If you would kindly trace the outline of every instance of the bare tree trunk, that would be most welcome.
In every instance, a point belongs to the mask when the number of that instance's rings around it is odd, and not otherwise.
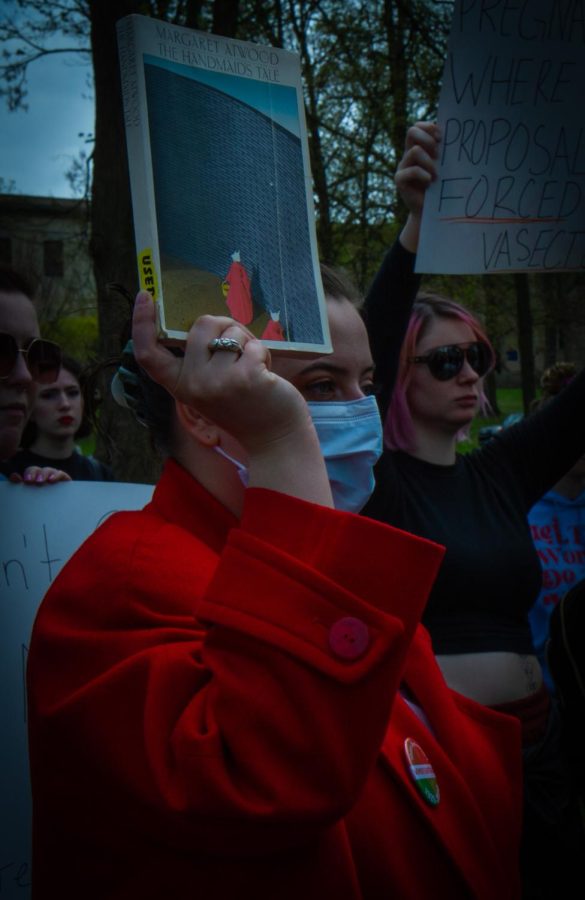
[[[390,0],[385,0],[384,4],[383,21],[386,33],[390,72],[390,94],[392,98],[393,110],[391,133],[391,139],[396,161],[401,159],[409,124],[408,119],[408,78],[409,64],[405,57],[405,38],[406,22],[402,4],[397,4]],[[398,221],[403,222],[406,218],[406,209],[401,199],[397,195],[395,214]]]
[[[371,256],[372,228],[369,219],[370,190],[372,155],[375,142],[379,132],[379,117],[374,113],[367,128],[363,145],[362,164],[362,170],[360,176],[360,200],[358,224],[358,251],[357,258],[354,264],[354,276],[360,290],[365,293],[372,262]],[[379,260],[374,259],[374,264],[379,266]]]
[[[212,29],[213,33],[229,37],[235,37],[238,22],[239,0],[214,0],[213,7],[213,20]]]
[[[544,311],[544,366],[545,368],[555,363],[558,359],[558,339],[559,335],[556,278],[550,274],[540,275],[539,279]]]
[[[536,390],[533,343],[533,330],[529,283],[527,275],[520,273],[513,275],[516,289],[517,307],[518,339],[521,367],[523,404],[525,415],[529,412],[531,404],[535,396]]]
[[[305,112],[309,142],[309,149],[314,191],[317,203],[317,219],[316,230],[320,256],[328,262],[332,262],[334,253],[333,235],[327,174],[321,137],[321,121],[318,104],[318,91],[315,82],[315,72],[308,40],[305,3],[301,2],[296,12],[291,8],[293,30],[300,49],[302,74],[305,90]]]
[[[136,0],[90,0],[91,41],[94,71],[96,112],[93,191],[92,196],[92,234],[90,247],[97,289],[101,356],[106,359],[120,355],[129,333],[129,307],[121,297],[108,290],[107,284],[111,282],[122,284],[134,295],[137,287],[137,275],[126,152],[115,23],[122,16],[140,11],[142,5]],[[147,432],[129,413],[117,406],[109,391],[109,381],[115,370],[108,373],[103,386],[104,403],[101,411],[100,428],[102,435],[98,440],[97,455],[111,462],[116,476],[119,480],[153,483],[158,476],[160,464],[151,448]]]
[[[136,0],[90,0],[91,41],[95,82],[96,109],[91,251],[97,288],[101,354],[105,360],[119,355],[129,336],[129,307],[119,294],[107,289],[108,283],[122,284],[133,296],[137,288],[137,272],[127,165],[118,55],[115,24],[117,20],[128,14],[144,12],[144,4]],[[156,481],[160,472],[161,462],[151,446],[148,432],[114,402],[108,389],[114,367],[103,383],[104,402],[100,420],[101,435],[98,441],[98,455],[110,461],[118,478],[122,480],[151,483]],[[213,11],[214,26],[220,34],[231,35],[235,33],[238,13],[238,0],[215,0]],[[193,0],[185,6],[186,20],[195,26],[202,4]]]

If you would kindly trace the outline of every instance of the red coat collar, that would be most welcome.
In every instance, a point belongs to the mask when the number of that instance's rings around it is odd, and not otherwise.
[[[198,538],[216,552],[220,553],[226,541],[229,530],[238,524],[238,519],[212,495],[185,469],[175,459],[168,459],[160,479],[155,489],[151,503],[145,509],[155,509],[156,514],[186,530]]]

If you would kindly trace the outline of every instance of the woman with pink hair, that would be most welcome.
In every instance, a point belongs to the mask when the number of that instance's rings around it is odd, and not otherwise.
[[[585,431],[582,421],[585,376],[583,372],[557,397],[536,414],[507,429],[494,440],[469,454],[457,454],[457,445],[479,411],[485,409],[484,379],[495,363],[494,351],[479,320],[455,301],[432,294],[417,295],[400,351],[395,352],[396,332],[400,332],[402,308],[396,314],[381,291],[370,293],[366,302],[366,315],[378,380],[382,383],[385,449],[376,471],[376,491],[362,513],[446,546],[446,555],[432,590],[423,619],[431,635],[436,658],[450,688],[480,703],[517,716],[521,723],[525,764],[525,897],[552,897],[567,869],[560,855],[560,844],[571,844],[564,825],[570,790],[561,764],[558,722],[534,648],[528,615],[541,587],[541,569],[527,523],[527,512],[585,452]]]

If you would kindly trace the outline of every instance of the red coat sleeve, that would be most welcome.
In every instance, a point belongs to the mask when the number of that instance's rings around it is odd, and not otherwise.
[[[67,807],[83,784],[84,800],[93,811],[105,804],[116,822],[182,846],[223,853],[256,853],[305,841],[311,832],[339,819],[353,805],[378,755],[410,642],[442,556],[441,547],[363,518],[322,508],[269,491],[248,490],[242,523],[232,529],[219,553],[194,534],[147,511],[114,515],[79,551],[62,572],[41,606],[32,637],[28,671],[33,789],[53,791]]]

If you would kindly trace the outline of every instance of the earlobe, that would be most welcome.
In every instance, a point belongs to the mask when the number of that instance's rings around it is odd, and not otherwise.
[[[219,430],[215,424],[211,422],[202,415],[194,408],[186,404],[180,402],[176,402],[176,411],[177,419],[181,427],[186,431],[197,441],[205,446],[213,447],[219,443]]]

